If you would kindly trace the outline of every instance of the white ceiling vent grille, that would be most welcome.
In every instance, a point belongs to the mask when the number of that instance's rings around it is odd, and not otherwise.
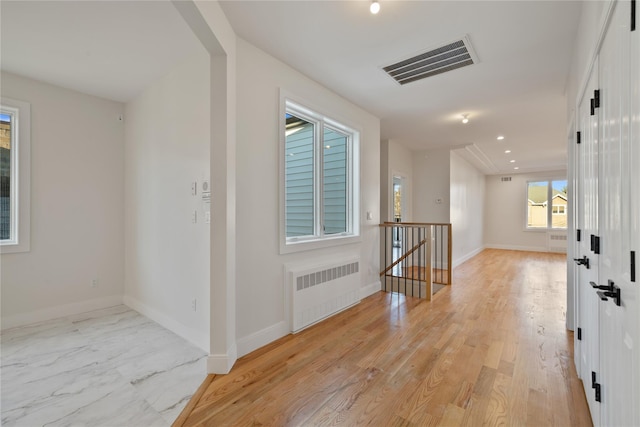
[[[473,50],[467,36],[460,39],[409,58],[381,68],[397,82],[402,85],[459,68],[477,63],[478,59]]]

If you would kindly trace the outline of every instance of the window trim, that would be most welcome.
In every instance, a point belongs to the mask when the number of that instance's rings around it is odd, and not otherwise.
[[[561,231],[566,231],[568,227],[563,228],[561,227],[553,227],[553,216],[562,214],[552,214],[553,206],[552,196],[553,194],[553,182],[556,181],[568,181],[567,177],[554,177],[552,178],[533,178],[526,181],[524,191],[525,206],[524,219],[524,230],[534,232]],[[528,225],[528,221],[529,217],[528,212],[528,207],[529,195],[528,191],[530,183],[539,183],[542,182],[547,182],[547,200],[544,204],[547,209],[547,225],[544,227],[532,227]],[[567,205],[565,205],[565,212],[567,212],[568,200],[567,198]]]
[[[279,208],[279,232],[280,254],[292,253],[302,251],[337,246],[361,241],[360,196],[360,139],[361,132],[358,127],[352,125],[345,120],[338,121],[325,114],[324,110],[281,89],[280,93],[279,124]],[[350,136],[347,151],[347,229],[348,233],[331,234],[325,235],[317,228],[322,222],[323,209],[322,200],[322,192],[317,185],[321,180],[320,170],[314,170],[314,218],[314,236],[286,238],[286,217],[285,160],[286,152],[285,116],[288,112],[308,121],[317,123],[316,130],[316,137],[322,130],[323,126],[333,130]],[[314,155],[319,156],[320,168],[322,166],[323,157],[319,151],[324,145],[319,142],[314,145]]]
[[[10,112],[13,116],[15,121],[12,125],[12,144],[11,148],[12,174],[11,184],[12,192],[12,218],[11,225],[12,231],[10,240],[0,240],[0,254],[28,252],[30,248],[30,171],[31,137],[30,133],[31,123],[31,108],[29,103],[2,97],[0,101],[0,110]]]

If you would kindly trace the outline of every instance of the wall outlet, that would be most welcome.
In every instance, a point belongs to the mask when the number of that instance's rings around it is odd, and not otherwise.
[[[98,278],[95,278],[91,280],[90,285],[93,289],[94,288],[98,286]]]
[[[191,304],[192,311],[196,312],[197,310],[197,301],[194,297],[194,299],[192,299]]]

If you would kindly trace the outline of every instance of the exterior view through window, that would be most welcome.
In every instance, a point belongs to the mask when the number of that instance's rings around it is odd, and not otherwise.
[[[348,129],[310,111],[299,111],[287,102],[285,121],[284,179],[285,205],[285,231],[287,241],[309,240],[340,235],[352,235],[353,196],[352,155],[354,134]]]
[[[12,238],[11,233],[12,229],[11,224],[12,200],[11,178],[12,176],[11,154],[12,144],[12,129],[13,117],[11,114],[7,114],[3,111],[0,115],[0,240],[6,241]]]
[[[527,228],[532,229],[567,229],[567,207],[568,203],[567,190],[567,180],[556,180],[544,181],[527,182]]]

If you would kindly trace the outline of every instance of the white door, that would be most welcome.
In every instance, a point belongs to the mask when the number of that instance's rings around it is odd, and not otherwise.
[[[599,299],[591,284],[599,282],[598,274],[599,256],[594,245],[595,239],[598,235],[598,187],[599,171],[598,164],[599,152],[598,113],[592,107],[598,82],[598,62],[597,58],[579,108],[578,129],[581,133],[581,143],[578,147],[579,153],[579,183],[580,193],[577,201],[581,207],[578,228],[582,231],[577,258],[583,260],[578,272],[578,286],[577,290],[579,304],[578,315],[578,326],[581,330],[580,355],[580,372],[594,425],[600,425],[600,404],[596,395],[599,369]]]
[[[600,280],[601,285],[611,284],[615,290],[620,289],[620,300],[611,297],[612,291],[600,301],[600,338],[601,344],[599,381],[601,385],[601,419],[603,425],[620,426],[640,426],[640,356],[638,335],[640,306],[638,300],[638,282],[632,281],[631,262],[631,252],[639,249],[638,221],[640,213],[638,206],[639,192],[638,163],[640,159],[638,124],[640,120],[638,108],[640,96],[637,83],[640,79],[638,33],[630,30],[630,3],[625,1],[616,3],[600,52],[600,63],[599,76],[602,89],[600,119],[601,126],[600,191],[600,230],[602,234]]]

